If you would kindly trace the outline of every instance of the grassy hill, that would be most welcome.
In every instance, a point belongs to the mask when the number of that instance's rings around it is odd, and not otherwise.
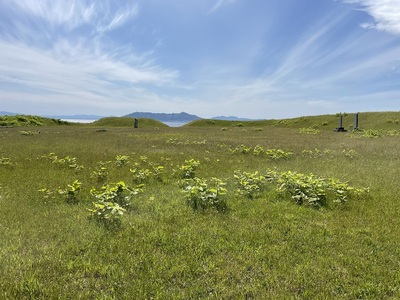
[[[201,127],[211,126],[220,127],[274,127],[297,128],[317,128],[321,130],[333,130],[338,126],[339,114],[333,115],[304,116],[290,119],[247,121],[236,121],[216,120],[204,119],[191,122],[184,126]],[[400,112],[366,112],[362,113],[359,113],[359,129],[372,129],[379,130],[400,129]],[[343,121],[343,126],[348,130],[354,125],[354,113],[345,113],[342,115]]]
[[[261,127],[272,127],[293,128],[297,129],[302,128],[312,128],[327,131],[331,131],[338,127],[339,114],[333,115],[303,116],[297,118],[244,121],[217,120],[211,119],[203,119],[195,120],[183,126],[185,127]],[[13,126],[17,127],[36,126],[71,125],[87,126],[89,125],[107,127],[133,127],[133,117],[108,117],[102,118],[89,124],[73,123],[56,119],[27,115],[16,115],[14,116],[0,116],[0,126]],[[367,112],[359,113],[359,129],[370,130],[400,130],[400,111],[398,112]],[[146,118],[139,118],[139,127],[168,127],[167,125],[157,120]],[[348,130],[352,129],[354,122],[354,113],[343,113],[343,126]]]
[[[7,116],[0,116],[0,126],[13,126],[18,127],[35,126],[39,126],[62,125],[66,125],[70,124],[69,122],[60,120],[58,119],[54,119],[37,116],[27,115],[15,115],[11,116],[5,115]]]
[[[110,127],[133,127],[134,125],[134,118],[128,117],[105,117],[107,118],[102,118],[90,124],[95,126]],[[139,118],[138,120],[138,124],[140,128],[145,127],[168,127],[167,125],[159,121],[152,119],[143,118]]]

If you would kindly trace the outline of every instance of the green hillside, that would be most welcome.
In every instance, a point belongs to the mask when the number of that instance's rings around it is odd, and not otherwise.
[[[69,122],[60,120],[58,119],[47,118],[38,116],[26,115],[19,115],[11,116],[5,115],[7,116],[0,116],[0,126],[13,126],[17,127],[34,126],[38,126],[61,125],[66,125],[70,124]]]
[[[204,119],[191,122],[184,126],[203,127],[207,126],[224,127],[269,127],[302,128],[316,128],[322,130],[333,130],[337,127],[339,122],[339,114],[333,115],[304,116],[290,119],[249,121],[236,121],[216,120]],[[400,112],[366,112],[362,113],[359,113],[359,129],[381,129],[385,130],[392,129],[400,129]],[[354,113],[342,113],[343,127],[348,130],[352,129],[354,122]]]
[[[183,126],[185,127],[268,127],[299,128],[312,128],[322,130],[330,131],[338,127],[339,119],[339,113],[332,115],[303,116],[295,118],[285,119],[254,120],[250,121],[231,121],[225,120],[203,119],[195,120]],[[39,126],[66,125],[92,126],[113,127],[134,127],[134,119],[130,117],[105,117],[88,124],[74,123],[51,118],[27,115],[16,115],[14,116],[0,116],[0,126],[12,126],[16,127]],[[359,113],[359,129],[388,130],[400,130],[400,111],[398,112],[365,112]],[[139,118],[139,127],[167,127],[169,126],[157,120],[146,118]],[[348,130],[353,129],[354,119],[354,113],[342,113],[343,127]]]
[[[112,127],[134,127],[134,118],[128,117],[105,117],[107,118],[102,118],[90,124],[95,126]],[[167,125],[159,121],[152,119],[143,118],[139,118],[138,123],[139,127],[168,127]]]

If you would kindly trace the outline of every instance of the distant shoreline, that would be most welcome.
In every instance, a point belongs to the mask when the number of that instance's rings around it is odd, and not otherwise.
[[[161,122],[169,126],[170,127],[180,127],[192,121],[189,121],[185,122]]]
[[[97,121],[96,119],[62,119],[60,120],[70,122],[77,123],[91,123]]]
[[[74,123],[78,123],[87,124],[97,121],[96,119],[73,119],[63,118],[62,121],[65,121]],[[180,127],[190,122],[191,121],[181,122],[175,122],[171,121],[173,122],[161,122],[171,127]]]

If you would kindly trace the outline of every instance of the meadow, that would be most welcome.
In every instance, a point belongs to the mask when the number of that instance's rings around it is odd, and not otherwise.
[[[337,116],[302,117],[297,119],[244,122],[200,120],[178,128],[170,128],[152,120],[139,120],[139,128],[135,129],[126,119],[108,119],[84,125],[38,120],[39,124],[24,123],[20,126],[0,128],[0,299],[400,299],[400,189],[398,184],[400,164],[400,113],[360,113],[360,130],[337,133],[333,131],[337,124]],[[349,115],[343,119],[347,128],[351,125],[353,116]]]

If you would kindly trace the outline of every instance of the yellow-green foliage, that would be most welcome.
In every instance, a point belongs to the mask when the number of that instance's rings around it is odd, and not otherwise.
[[[0,128],[0,137],[0,299],[400,299],[400,270],[399,261],[400,209],[398,177],[400,136],[383,134],[378,138],[354,138],[352,133],[338,133],[327,127],[336,127],[336,116],[323,116],[318,120],[299,118],[298,123],[278,124],[271,126],[257,125],[262,131],[242,126],[225,125],[226,131],[216,125],[206,127],[186,126],[180,128],[148,127],[118,126],[100,132],[94,124],[78,126],[47,126],[40,128],[40,134],[20,135],[20,128]],[[317,127],[322,131],[314,135],[299,133],[298,128],[313,128],[313,124],[321,124],[323,120],[334,123]],[[359,124],[366,129],[385,131],[389,129],[364,126],[362,113]]]

